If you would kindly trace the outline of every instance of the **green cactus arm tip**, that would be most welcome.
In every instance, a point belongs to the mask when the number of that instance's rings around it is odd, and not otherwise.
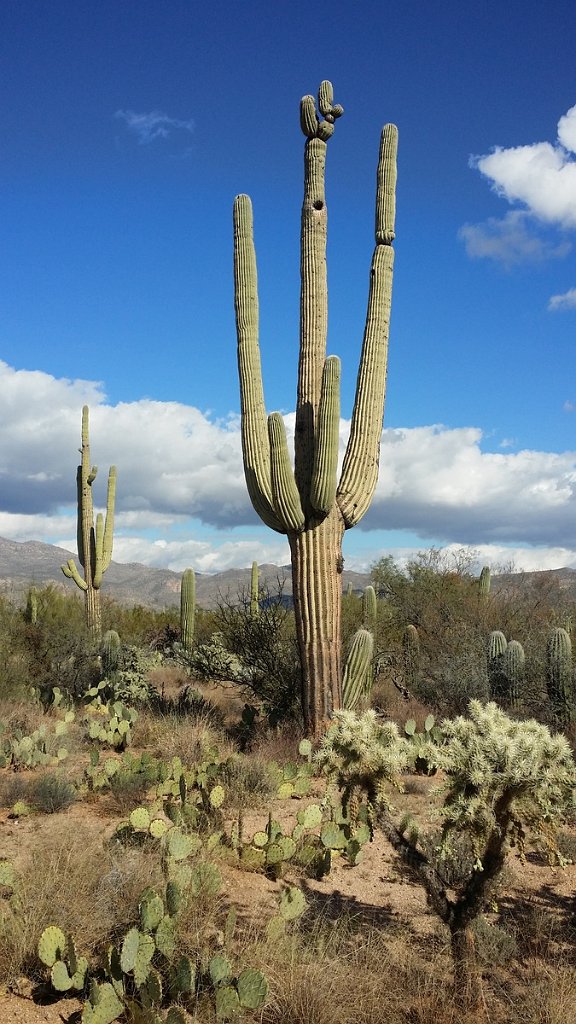
[[[397,171],[398,128],[392,124],[386,124],[383,129],[381,135],[379,160],[377,174],[377,193],[375,223],[375,236],[377,244],[390,245],[395,238],[395,202]]]
[[[315,137],[318,125],[314,96],[307,95],[301,98],[300,109],[300,123],[302,132],[307,138],[311,138]]]

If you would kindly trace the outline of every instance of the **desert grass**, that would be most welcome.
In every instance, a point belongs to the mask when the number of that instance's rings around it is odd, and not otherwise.
[[[139,849],[126,850],[103,844],[99,822],[74,823],[72,827],[63,815],[56,828],[37,835],[29,848],[16,860],[17,884],[12,897],[0,900],[0,983],[8,984],[22,974],[38,978],[37,942],[44,928],[53,923],[74,936],[82,953],[89,954],[103,946],[135,921],[139,894],[145,886],[162,884],[162,874],[158,855]]]

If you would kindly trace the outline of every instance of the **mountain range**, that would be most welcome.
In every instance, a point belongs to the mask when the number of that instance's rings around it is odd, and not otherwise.
[[[17,603],[23,603],[30,585],[40,588],[51,584],[64,592],[78,593],[76,586],[62,574],[61,567],[74,553],[60,547],[36,541],[20,542],[0,538],[0,593]],[[181,574],[167,569],[152,568],[136,563],[120,563],[112,562],[104,578],[103,591],[121,604],[128,606],[140,605],[161,610],[179,604]],[[215,608],[222,599],[236,601],[239,595],[250,591],[251,566],[243,569],[230,569],[214,574],[196,573],[196,597],[198,606],[206,609]],[[545,582],[553,585],[557,593],[562,592],[563,597],[576,602],[576,569],[562,568],[548,571],[505,574],[491,578],[493,593],[504,588],[515,589],[521,585],[542,586]],[[260,568],[260,585],[275,593],[281,583],[284,598],[292,599],[291,567],[262,564]],[[351,585],[353,592],[361,593],[370,582],[370,574],[343,570],[343,591]]]
[[[22,603],[30,585],[40,588],[52,584],[64,592],[78,593],[76,585],[64,577],[61,567],[74,553],[60,547],[36,541],[19,542],[0,538],[0,593],[16,603]],[[136,563],[120,563],[112,562],[104,577],[103,592],[121,604],[129,606],[138,605],[161,609],[179,604],[181,573],[146,566]],[[220,599],[236,600],[238,595],[250,591],[251,566],[244,569],[231,569],[213,574],[196,573],[196,598],[199,606],[206,609],[216,607]],[[280,580],[286,599],[292,595],[291,567],[262,564],[260,568],[260,585],[275,593]],[[351,584],[354,591],[362,591],[370,581],[369,575],[344,570],[343,577],[344,590]]]

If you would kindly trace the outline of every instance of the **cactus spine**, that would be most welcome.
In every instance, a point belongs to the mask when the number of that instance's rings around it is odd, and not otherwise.
[[[572,647],[570,637],[566,630],[557,627],[552,633],[547,643],[547,688],[548,694],[558,718],[564,723],[568,724],[573,716],[573,686]]]
[[[251,204],[247,195],[237,196],[234,207],[235,301],[241,398],[243,459],[248,490],[255,510],[269,527],[288,536],[291,552],[295,613],[302,672],[302,702],[306,731],[318,736],[331,713],[342,705],[340,634],[342,551],[343,531],[357,524],[369,506],[377,480],[384,403],[393,262],[397,129],[387,124],[382,131],[377,178],[375,246],[371,269],[368,309],[350,433],[339,482],[337,478],[340,409],[339,404],[340,361],[334,356],[326,357],[327,307],[326,251],[327,215],[324,189],[326,144],[343,109],[334,103],[331,83],[322,82],[318,95],[319,117],[312,95],[301,100],[301,126],[306,136],[304,190],[301,224],[300,348],[297,391],[294,471],[290,466],[283,420],[277,412],[266,418],[258,337],[258,293]]]
[[[106,516],[98,512],[94,526],[93,494],[92,486],[97,474],[97,466],[91,466],[89,434],[89,410],[87,405],[82,408],[81,462],[77,470],[77,491],[78,495],[77,532],[78,558],[84,570],[84,577],[81,576],[72,557],[62,568],[65,575],[73,580],[85,594],[86,622],[92,639],[98,642],[102,634],[100,592],[103,574],[109,567],[112,555],[114,512],[116,485],[116,466],[110,467],[108,478]]]
[[[250,613],[253,618],[258,617],[260,609],[259,602],[259,571],[257,561],[253,561],[251,571],[250,600]]]
[[[194,637],[196,604],[195,597],[195,574],[193,569],[187,568],[183,573],[181,581],[180,602],[180,612],[181,640],[184,650],[188,651],[192,650]]]

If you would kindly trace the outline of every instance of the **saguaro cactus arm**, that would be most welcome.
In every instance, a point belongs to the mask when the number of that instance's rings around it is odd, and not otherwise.
[[[327,515],[332,507],[336,495],[340,416],[340,359],[335,356],[330,356],[325,360],[322,382],[315,443],[314,458],[310,495],[310,501],[313,509],[323,515]]]
[[[281,534],[287,531],[273,510],[271,476],[267,421],[264,398],[259,345],[259,317],[256,257],[253,236],[253,222],[251,201],[247,195],[238,195],[234,203],[234,268],[236,324],[238,343],[238,363],[241,399],[241,430],[245,475],[248,492],[254,508],[265,524]]]
[[[74,580],[78,587],[83,590],[87,590],[88,586],[85,580],[80,575],[76,566],[73,558],[70,558],[67,563],[61,566],[61,568],[65,576]]]
[[[347,528],[355,525],[368,509],[377,481],[386,384],[388,344],[394,258],[392,243],[394,238],[397,132],[396,125],[388,124],[382,129],[377,177],[376,222],[375,229],[376,245],[372,261],[367,315],[350,433],[337,494],[337,500]]]

